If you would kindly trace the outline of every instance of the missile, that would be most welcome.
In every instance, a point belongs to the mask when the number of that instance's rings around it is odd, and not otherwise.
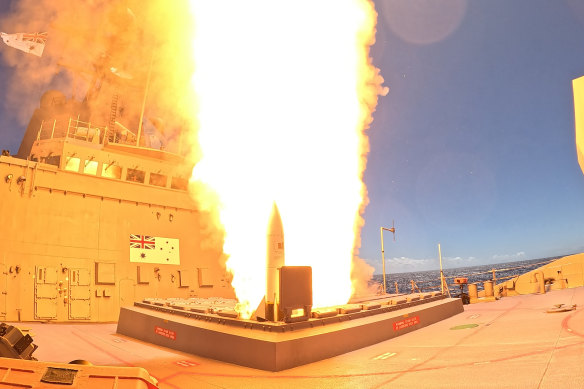
[[[284,235],[282,222],[278,208],[274,201],[272,209],[267,231],[266,272],[265,315],[267,320],[274,321],[278,321],[279,285],[279,268],[285,265],[284,242]]]

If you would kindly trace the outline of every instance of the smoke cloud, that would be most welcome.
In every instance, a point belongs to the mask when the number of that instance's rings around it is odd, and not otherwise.
[[[371,282],[373,274],[375,269],[364,260],[358,257],[354,257],[351,271],[352,289],[352,296],[356,297],[359,296],[368,296],[373,295],[379,292],[379,285]]]
[[[91,120],[98,125],[107,125],[113,96],[118,96],[118,120],[134,133],[139,125],[140,112],[146,89],[147,80],[150,79],[146,103],[145,119],[149,120],[170,143],[178,147],[180,136],[182,141],[194,138],[185,133],[193,130],[195,122],[192,117],[193,100],[191,95],[190,80],[194,68],[190,46],[191,19],[188,4],[182,1],[151,0],[146,2],[134,0],[117,1],[105,0],[78,1],[74,0],[21,0],[12,4],[12,10],[1,21],[5,33],[49,32],[43,56],[39,58],[6,46],[0,52],[4,63],[13,69],[13,76],[4,100],[5,108],[16,115],[22,125],[27,123],[43,92],[49,89],[56,89],[64,93],[68,98],[87,99],[91,110]]]

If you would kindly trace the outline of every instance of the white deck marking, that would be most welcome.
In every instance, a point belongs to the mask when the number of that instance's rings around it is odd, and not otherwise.
[[[175,364],[184,367],[188,367],[201,365],[199,363],[191,361],[186,360],[183,360],[175,362]]]
[[[376,360],[384,360],[388,358],[396,355],[396,353],[395,352],[391,353],[392,352],[388,352],[377,356],[371,359]]]

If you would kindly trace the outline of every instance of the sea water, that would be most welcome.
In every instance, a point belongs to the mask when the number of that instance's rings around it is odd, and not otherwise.
[[[563,256],[552,257],[511,262],[447,269],[443,269],[445,278],[451,292],[455,294],[460,292],[460,287],[454,283],[454,279],[459,277],[468,279],[468,283],[477,283],[478,290],[482,290],[484,281],[493,280],[493,275],[497,283],[501,282],[535,269]],[[400,273],[386,273],[387,293],[396,293],[396,282],[398,293],[426,292],[440,290],[440,270],[433,270],[429,271],[424,271]],[[373,282],[382,285],[383,281],[382,274],[373,275]],[[415,283],[414,290],[412,290],[412,279]]]

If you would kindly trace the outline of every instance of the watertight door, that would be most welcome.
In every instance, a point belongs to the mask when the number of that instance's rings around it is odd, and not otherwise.
[[[53,267],[49,267],[37,266],[35,276],[35,308],[34,306],[35,319],[54,319],[57,315],[57,296],[58,292],[57,285],[57,269]]]
[[[69,304],[69,320],[78,319],[90,319],[91,313],[90,273],[88,269],[79,268],[81,269],[70,269],[69,274],[69,289],[70,293]]]

